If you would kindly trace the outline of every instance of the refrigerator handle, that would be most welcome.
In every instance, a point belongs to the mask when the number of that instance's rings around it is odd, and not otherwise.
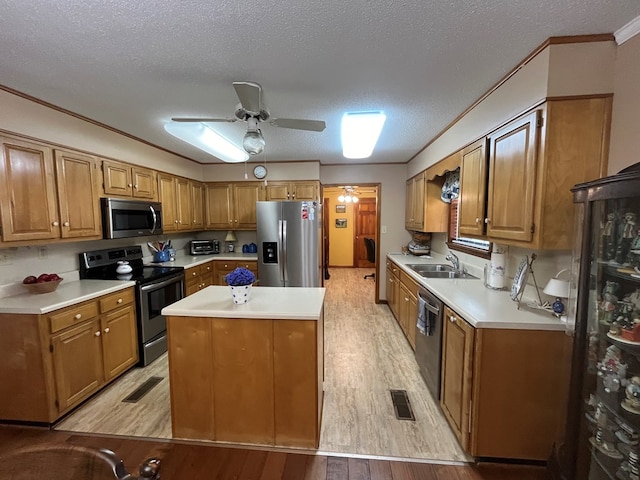
[[[284,282],[286,287],[288,281],[287,266],[287,247],[286,249],[287,241],[287,220],[280,220],[280,255],[282,260],[281,263],[281,278]]]

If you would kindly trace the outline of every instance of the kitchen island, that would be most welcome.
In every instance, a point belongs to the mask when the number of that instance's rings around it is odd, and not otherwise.
[[[318,448],[323,398],[323,318],[324,288],[252,287],[249,303],[234,305],[228,286],[210,286],[163,309],[167,322],[172,425],[172,436],[178,438],[290,447]]]

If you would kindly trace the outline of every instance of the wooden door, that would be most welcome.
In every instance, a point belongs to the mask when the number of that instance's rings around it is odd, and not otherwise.
[[[228,229],[233,226],[232,209],[232,190],[230,184],[207,184],[205,192],[205,205],[206,209],[205,213],[206,217],[205,226],[208,229]]]
[[[375,243],[377,250],[378,242],[376,237],[377,229],[377,202],[376,198],[361,198],[354,208],[355,218],[355,234],[354,257],[354,265],[359,268],[375,268],[376,260],[372,262],[368,260],[364,238],[371,238]]]
[[[190,181],[186,178],[178,177],[175,180],[178,219],[177,228],[179,230],[192,230],[191,191]]]
[[[102,163],[104,187],[104,193],[108,195],[132,196],[133,187],[131,167],[123,163],[104,160]]]
[[[158,192],[159,200],[162,204],[163,230],[165,233],[178,230],[178,215],[177,208],[176,189],[173,176],[164,174],[158,174]]]
[[[94,158],[75,152],[60,150],[55,151],[57,189],[62,238],[102,238],[102,232],[99,198],[96,175],[96,164]]]
[[[460,443],[463,449],[469,450],[470,429],[471,396],[473,376],[473,351],[475,335],[475,329],[446,306],[443,321],[443,351],[442,370],[441,407]]]
[[[495,132],[489,137],[490,151],[489,180],[489,196],[487,214],[487,234],[490,238],[531,241],[533,233],[533,218],[537,152],[539,111],[535,111]]]
[[[11,241],[60,238],[60,228],[57,207],[53,154],[52,149],[40,144],[5,138],[1,138],[2,146],[2,157],[0,163],[0,209],[2,225],[2,240]]]
[[[460,198],[458,204],[458,229],[459,235],[475,235],[479,236],[484,234],[486,197],[487,169],[485,138],[465,148],[462,153],[460,181]]]
[[[254,230],[257,228],[256,209],[256,202],[260,200],[261,186],[260,182],[248,182],[244,183],[238,183],[233,185],[235,218],[234,219],[233,228],[248,230]]]
[[[104,315],[101,320],[104,367],[104,376],[106,381],[116,377],[138,361],[138,340],[136,322],[136,313],[133,303],[124,307]]]
[[[59,412],[62,412],[86,398],[100,387],[103,383],[103,365],[101,343],[101,330],[99,320],[96,319],[71,328],[62,333],[51,336],[51,344],[53,348],[52,357]]]
[[[190,181],[191,200],[192,228],[196,230],[204,230],[204,186],[201,182]]]
[[[137,198],[146,198],[150,199],[155,198],[155,190],[154,171],[152,170],[134,166],[131,171],[132,184],[132,195]]]

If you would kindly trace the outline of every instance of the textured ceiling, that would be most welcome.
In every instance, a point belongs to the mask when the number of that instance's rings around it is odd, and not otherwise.
[[[276,2],[225,0],[212,1],[176,0],[3,0],[0,17],[0,84],[41,99],[203,163],[220,161],[167,135],[161,126],[172,116],[232,117],[237,101],[232,81],[254,81],[263,85],[265,102],[273,117],[324,119],[328,127],[321,133],[290,130],[265,125],[262,129],[267,143],[265,152],[269,160],[320,160],[322,164],[406,162],[449,123],[541,43],[551,36],[612,33],[640,15],[640,0],[434,0],[283,0]],[[374,155],[366,160],[345,160],[340,153],[340,118],[345,111],[384,109],[388,118]],[[215,126],[240,145],[246,125],[239,122]]]

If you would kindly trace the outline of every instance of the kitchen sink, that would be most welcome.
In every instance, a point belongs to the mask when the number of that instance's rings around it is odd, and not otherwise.
[[[446,264],[408,264],[407,266],[423,277],[426,278],[441,278],[464,279],[476,279],[478,278],[466,272],[454,270],[453,266]]]

